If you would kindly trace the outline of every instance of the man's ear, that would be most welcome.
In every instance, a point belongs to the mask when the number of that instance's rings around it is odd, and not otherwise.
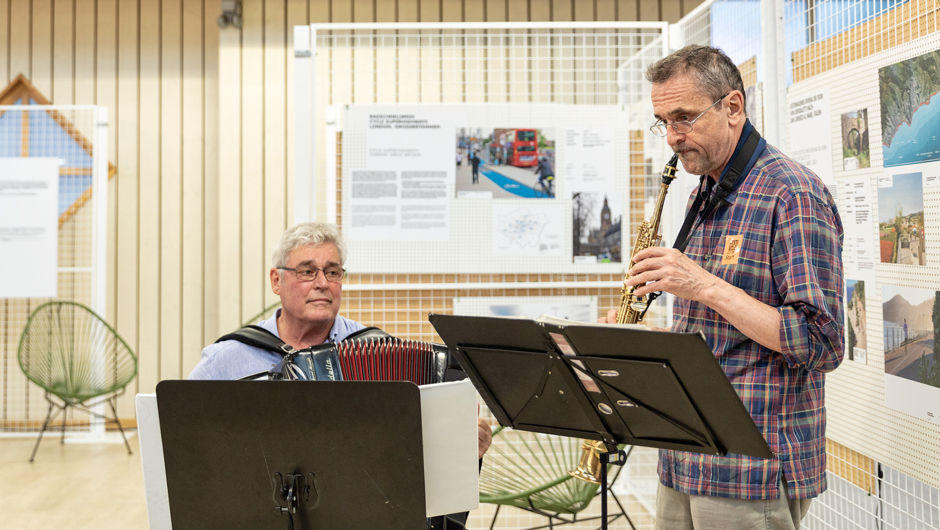
[[[272,290],[275,295],[279,295],[280,287],[280,275],[277,269],[272,267],[269,274],[271,283]]]
[[[744,96],[740,91],[734,90],[727,98],[730,112],[729,117],[732,125],[736,125],[739,123],[743,123],[746,117],[744,103]]]

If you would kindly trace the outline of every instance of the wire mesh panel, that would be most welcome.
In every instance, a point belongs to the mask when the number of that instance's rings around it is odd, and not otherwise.
[[[929,0],[873,0],[851,1],[827,0],[811,2],[786,0],[783,7],[784,46],[787,86],[879,52],[937,32],[939,20],[937,3]]]
[[[100,277],[100,267],[106,266],[100,252],[104,237],[99,236],[105,229],[101,215],[106,210],[101,201],[106,189],[96,194],[98,184],[107,180],[107,161],[100,159],[98,153],[106,153],[106,148],[98,149],[94,142],[103,143],[107,124],[101,109],[85,106],[69,106],[12,105],[0,107],[0,158],[51,158],[59,160],[57,213],[58,217],[57,287],[55,299],[74,301],[91,307],[104,316],[103,291],[105,286]],[[0,379],[0,432],[11,433],[39,430],[46,415],[46,405],[41,388],[29,382],[19,367],[17,353],[21,335],[31,313],[51,298],[0,298],[0,349],[2,356]],[[83,413],[78,412],[68,418],[68,431],[88,431],[90,424],[89,417]],[[3,256],[4,260],[16,260],[17,256]]]
[[[305,105],[305,93],[314,98],[308,115],[300,108],[298,122],[310,115],[313,138],[305,155],[303,129],[298,141],[297,193],[307,196],[298,200],[295,215],[297,220],[337,216],[341,209],[332,203],[336,186],[331,148],[324,148],[325,133],[333,126],[343,131],[342,113],[328,110],[350,104],[521,104],[619,105],[626,98],[634,100],[648,96],[648,88],[639,83],[625,83],[618,77],[623,64],[631,61],[642,71],[646,65],[636,61],[637,56],[655,60],[663,55],[663,23],[629,23],[512,24],[368,25],[314,25],[311,49],[313,57],[308,80],[303,64],[298,62],[298,107]],[[628,128],[646,131],[645,116],[625,116],[622,121],[638,120]],[[638,145],[623,139],[618,148],[632,149]],[[650,158],[642,153],[636,153],[638,161]]]
[[[627,23],[381,25],[312,25],[308,36],[295,29],[298,126],[296,179],[298,199],[294,219],[322,219],[348,224],[342,201],[349,183],[342,182],[366,150],[362,135],[344,123],[346,106],[408,105],[411,110],[425,105],[482,108],[509,104],[521,114],[526,106],[539,106],[541,114],[556,104],[575,117],[583,107],[580,119],[610,110],[623,113],[616,142],[618,183],[626,202],[620,235],[629,246],[659,184],[658,174],[665,158],[664,142],[652,143],[646,130],[651,123],[644,69],[663,55],[664,23]],[[379,326],[388,315],[388,326],[428,334],[426,322],[427,306],[449,311],[451,296],[568,294],[572,291],[552,283],[559,279],[591,285],[575,293],[599,295],[601,313],[614,305],[623,268],[574,268],[569,265],[561,269],[535,261],[520,269],[516,260],[508,267],[494,269],[476,252],[472,261],[458,260],[448,251],[433,255],[411,252],[409,264],[388,269],[396,245],[388,241],[350,251],[350,284],[363,282],[345,292],[350,313]],[[453,211],[462,218],[490,217],[490,209],[462,206]],[[555,201],[568,223],[571,202],[569,197]],[[477,241],[486,237],[477,230],[452,236]],[[494,288],[490,283],[509,284],[523,282],[526,288]],[[433,284],[440,289],[415,289],[415,281]],[[387,283],[410,286],[395,293]],[[630,106],[641,102],[648,116]],[[313,104],[305,115],[305,93]],[[594,279],[601,276],[607,284],[600,287]],[[402,313],[399,308],[422,308]],[[369,263],[382,263],[378,270]]]
[[[764,34],[762,30],[762,2],[756,1],[718,0],[701,4],[698,8],[674,25],[673,34],[677,37],[673,44],[676,48],[691,44],[711,46],[722,49],[738,67],[741,73],[745,92],[748,118],[760,132],[764,132],[763,96],[764,70]]]

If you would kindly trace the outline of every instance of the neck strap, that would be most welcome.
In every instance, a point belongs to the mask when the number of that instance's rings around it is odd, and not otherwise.
[[[765,150],[766,142],[748,120],[745,124],[741,137],[732,156],[730,163],[725,167],[717,184],[708,184],[705,190],[701,190],[702,184],[708,177],[704,174],[700,178],[699,193],[688,212],[674,247],[683,253],[688,244],[693,228],[697,220],[701,220],[708,216],[716,207],[730,204],[726,198],[739,186],[744,177],[751,169],[760,155]],[[707,200],[706,206],[699,216],[699,211],[702,205]]]

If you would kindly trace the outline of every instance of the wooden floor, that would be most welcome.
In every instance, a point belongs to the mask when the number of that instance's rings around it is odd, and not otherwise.
[[[0,528],[21,530],[44,529],[92,530],[147,529],[148,525],[140,459],[136,435],[129,439],[133,454],[128,455],[124,444],[60,444],[59,436],[45,436],[33,463],[28,462],[36,438],[0,438]]]
[[[148,522],[137,436],[129,439],[133,454],[128,455],[123,444],[59,444],[59,436],[45,436],[32,465],[28,460],[36,438],[0,438],[0,528],[22,530],[42,529],[85,530],[148,529]],[[498,529],[516,529],[545,524],[545,519],[510,507],[502,509]],[[472,529],[488,528],[495,507],[482,504],[471,516],[468,527]],[[653,522],[647,517],[632,515],[638,530],[651,528]],[[597,528],[597,524],[587,522],[566,527],[574,529]],[[628,529],[626,522],[622,518],[611,525],[612,529]],[[639,506],[632,502],[626,507],[631,514],[644,512]],[[593,502],[583,515],[588,516],[597,511],[599,503]]]

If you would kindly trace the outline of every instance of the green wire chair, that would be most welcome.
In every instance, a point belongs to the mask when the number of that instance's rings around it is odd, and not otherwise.
[[[576,469],[582,452],[580,439],[519,431],[499,426],[493,430],[493,442],[485,457],[479,480],[480,502],[498,505],[489,529],[494,529],[501,506],[512,506],[548,517],[548,524],[532,528],[531,530],[600,519],[600,516],[579,519],[578,514],[585,509],[599,492],[600,486],[574,478],[568,472]],[[608,488],[608,493],[615,501],[621,512],[614,515],[608,514],[608,522],[623,516],[634,530],[633,524],[616,495]],[[609,484],[615,483],[622,467],[618,468]]]
[[[52,301],[39,306],[30,316],[21,337],[18,349],[18,362],[27,378],[45,390],[45,398],[49,404],[47,415],[29,461],[33,461],[44,432],[55,417],[62,413],[62,444],[64,442],[68,408],[77,408],[95,416],[116,423],[122,435],[129,454],[131,450],[116,412],[116,398],[123,394],[126,387],[137,374],[138,364],[136,356],[116,331],[88,307],[71,301]],[[113,417],[108,417],[91,409],[105,401],[109,404]]]

